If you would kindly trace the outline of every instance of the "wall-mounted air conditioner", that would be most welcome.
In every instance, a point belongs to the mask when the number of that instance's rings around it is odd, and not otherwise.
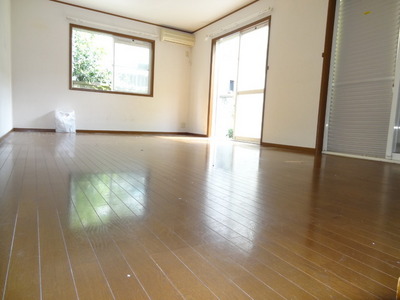
[[[161,41],[165,41],[169,42],[176,43],[188,46],[194,46],[195,42],[195,38],[194,34],[187,33],[175,30],[168,29],[164,28],[161,28],[160,33],[160,35]]]

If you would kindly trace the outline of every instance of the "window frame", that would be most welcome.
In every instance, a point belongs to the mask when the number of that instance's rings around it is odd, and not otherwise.
[[[143,38],[129,35],[95,28],[74,24],[70,23],[70,33],[69,40],[70,38],[69,61],[69,90],[101,93],[115,94],[124,95],[130,95],[148,97],[153,97],[154,93],[154,86],[155,52],[155,41],[153,40]],[[149,89],[149,93],[136,93],[119,91],[109,90],[99,90],[82,88],[78,88],[73,86],[73,81],[72,77],[73,69],[72,59],[73,55],[72,53],[73,49],[73,31],[75,28],[80,29],[107,34],[118,37],[137,40],[150,43],[151,55],[149,63],[151,64],[149,71],[150,72],[149,77],[150,82]]]

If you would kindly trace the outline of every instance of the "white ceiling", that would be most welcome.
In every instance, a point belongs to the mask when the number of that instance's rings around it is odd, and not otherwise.
[[[253,0],[59,0],[52,0],[52,1],[80,6],[87,8],[134,19],[191,32],[193,32],[255,1]]]

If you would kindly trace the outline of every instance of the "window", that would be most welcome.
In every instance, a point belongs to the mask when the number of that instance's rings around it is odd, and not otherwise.
[[[90,28],[71,24],[70,30],[71,36],[71,48],[70,55],[71,69],[70,80],[70,89],[88,91],[149,96],[153,95],[154,46],[154,41]]]

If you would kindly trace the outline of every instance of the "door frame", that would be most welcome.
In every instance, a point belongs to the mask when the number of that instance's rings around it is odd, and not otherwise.
[[[265,73],[264,94],[262,113],[261,131],[260,144],[262,143],[263,137],[264,122],[265,110],[267,79],[268,71],[269,70],[268,61],[270,45],[271,25],[271,15],[266,17],[258,20],[236,29],[216,37],[212,39],[211,48],[210,74],[209,89],[208,113],[207,118],[207,137],[211,137],[211,133],[214,114],[213,108],[215,103],[214,102],[214,83],[215,75],[216,45],[218,40],[222,38],[236,33],[264,22],[268,22],[268,35],[266,59]]]
[[[327,113],[328,99],[330,71],[332,56],[332,51],[334,40],[334,35],[337,4],[336,6],[336,0],[329,0],[328,6],[326,28],[325,34],[324,51],[322,54],[323,59],[322,68],[320,91],[319,104],[318,109],[317,128],[315,146],[315,154],[320,155],[323,151],[324,147],[325,129],[325,125]]]

